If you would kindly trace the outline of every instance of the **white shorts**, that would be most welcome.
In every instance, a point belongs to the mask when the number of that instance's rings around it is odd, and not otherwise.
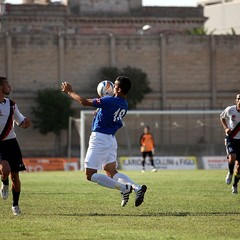
[[[85,166],[83,167],[98,170],[102,168],[107,164],[109,163],[116,162],[117,152],[117,143],[116,139],[114,135],[105,134],[97,132],[92,132],[90,136],[88,149],[86,154],[85,161]]]

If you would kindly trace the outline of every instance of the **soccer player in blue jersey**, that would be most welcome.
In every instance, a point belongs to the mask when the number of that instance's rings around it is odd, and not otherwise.
[[[122,119],[126,115],[128,108],[128,104],[125,97],[131,88],[131,83],[130,79],[124,76],[120,76],[116,78],[114,85],[114,96],[108,96],[100,98],[87,99],[75,93],[70,84],[66,82],[62,83],[62,91],[68,94],[73,99],[84,106],[90,106],[98,108],[94,117],[92,124],[92,132],[90,137],[89,144],[85,159],[85,171],[87,180],[94,182],[104,187],[120,190],[122,197],[121,207],[124,207],[127,203],[132,190],[136,193],[135,202],[135,206],[137,207],[141,205],[144,199],[144,195],[147,189],[146,185],[139,185],[133,182],[128,176],[117,171],[117,142],[115,136],[115,134],[119,128],[123,126]],[[106,175],[96,172],[102,168],[106,171]]]

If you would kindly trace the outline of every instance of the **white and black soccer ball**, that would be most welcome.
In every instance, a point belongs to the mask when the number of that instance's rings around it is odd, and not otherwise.
[[[113,96],[113,93],[114,85],[111,81],[107,80],[104,80],[100,82],[97,87],[97,92],[100,97],[109,96]]]

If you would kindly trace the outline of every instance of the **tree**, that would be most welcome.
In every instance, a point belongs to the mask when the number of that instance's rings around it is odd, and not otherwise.
[[[36,102],[36,106],[32,108],[32,112],[34,116],[33,121],[33,127],[39,130],[41,134],[45,135],[51,132],[55,134],[56,138],[56,144],[55,153],[56,155],[60,153],[61,139],[61,131],[68,128],[68,123],[69,117],[75,112],[71,108],[71,100],[59,90],[51,89],[38,90],[37,96],[35,100]]]
[[[151,85],[150,84],[147,78],[147,74],[145,73],[140,69],[134,68],[129,66],[125,68],[121,70],[120,70],[115,67],[103,68],[101,69],[101,73],[100,75],[102,80],[106,79],[109,80],[115,80],[117,76],[122,75],[129,77],[131,79],[132,87],[128,95],[127,100],[128,98],[129,109],[134,109],[138,103],[140,103],[144,98],[145,94],[149,93],[152,91],[149,85]]]

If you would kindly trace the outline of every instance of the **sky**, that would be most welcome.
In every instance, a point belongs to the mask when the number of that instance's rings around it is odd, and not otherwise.
[[[197,5],[198,0],[142,0],[143,7],[144,6],[189,6],[196,7]],[[8,0],[4,1],[7,3],[17,4],[21,4],[22,2],[22,0]]]

